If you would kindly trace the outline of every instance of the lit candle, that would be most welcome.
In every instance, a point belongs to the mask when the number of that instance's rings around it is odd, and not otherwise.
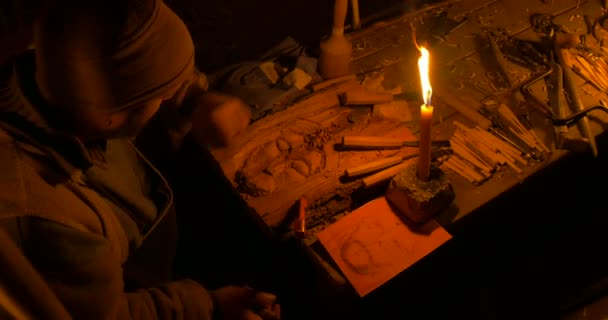
[[[430,176],[431,154],[431,129],[433,112],[433,108],[431,102],[432,89],[429,78],[429,65],[430,55],[427,49],[423,47],[419,47],[421,54],[421,56],[418,61],[418,65],[421,81],[422,95],[424,103],[421,107],[420,118],[420,138],[419,145],[418,168],[418,179],[425,181],[428,181]]]

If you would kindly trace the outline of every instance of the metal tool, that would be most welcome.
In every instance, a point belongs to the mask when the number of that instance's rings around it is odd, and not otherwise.
[[[523,85],[521,86],[520,91],[523,96],[529,101],[534,103],[532,105],[540,112],[551,121],[554,126],[568,126],[572,125],[578,121],[583,117],[587,116],[590,111],[599,110],[608,113],[608,107],[602,105],[592,106],[566,117],[559,117],[553,112],[552,108],[538,98],[531,90],[531,86],[552,74],[552,70],[548,70],[534,77]]]
[[[553,63],[552,65],[552,69],[550,85],[548,91],[550,106],[553,112],[560,118],[566,117],[566,111],[564,108],[563,101],[561,96],[563,91],[563,72],[561,67],[559,64]],[[563,125],[555,126],[555,131],[557,139],[557,143],[558,149],[561,143],[562,136],[566,134],[568,130],[567,126]]]
[[[505,56],[503,54],[496,40],[494,35],[488,34],[487,39],[490,46],[491,51],[496,64],[499,70],[499,74],[504,81],[503,81],[507,88],[511,88],[513,85],[512,81],[510,78],[506,64]]]
[[[502,139],[519,150],[524,154],[529,156],[536,160],[541,160],[544,158],[541,152],[529,146],[528,144],[515,134],[508,130],[502,119],[498,116],[493,116],[492,121],[493,125],[490,131],[495,134]]]
[[[568,52],[562,48],[556,39],[555,33],[564,31],[563,27],[554,23],[553,21],[553,17],[545,14],[536,14],[531,16],[531,23],[535,31],[544,33],[553,41],[553,48],[557,62],[558,62],[562,70],[563,81],[565,89],[571,101],[571,107],[574,112],[579,113],[584,111],[584,107],[573,78],[572,72],[567,59]],[[595,138],[591,130],[589,120],[585,114],[580,117],[579,124],[581,135],[588,140],[593,154],[596,158],[598,153]],[[555,117],[552,111],[551,113]]]
[[[567,52],[556,44],[554,48],[558,62],[562,69],[564,86],[572,104],[571,107],[576,112],[584,111],[584,107],[573,78],[573,74],[571,69],[567,62],[566,58]],[[597,157],[598,153],[595,137],[591,129],[588,117],[585,114],[579,121],[581,135],[587,139],[588,139],[594,157]]]
[[[560,119],[565,117],[567,113],[566,107],[563,102],[562,95],[564,91],[563,84],[563,71],[560,65],[556,63],[552,63],[552,72],[550,80],[549,97],[550,105],[552,110],[556,115]],[[556,147],[558,149],[562,149],[577,152],[584,152],[590,145],[588,139],[584,138],[578,138],[569,133],[567,125],[555,125]]]

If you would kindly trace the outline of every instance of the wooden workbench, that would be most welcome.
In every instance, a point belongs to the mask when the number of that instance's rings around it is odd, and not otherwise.
[[[299,198],[305,197],[311,205],[307,223],[313,230],[305,241],[313,248],[316,242],[315,233],[362,203],[374,194],[362,192],[358,181],[347,181],[342,178],[344,169],[399,153],[403,155],[414,152],[411,147],[397,151],[341,151],[335,148],[341,137],[346,134],[379,135],[412,138],[417,134],[416,122],[420,100],[413,99],[409,103],[414,119],[409,125],[361,115],[361,111],[340,106],[337,95],[356,83],[346,83],[315,94],[285,110],[271,115],[254,123],[231,149],[213,151],[215,156],[250,206],[270,228],[281,229],[290,221],[289,211]],[[457,20],[466,17],[468,22],[446,35],[430,36],[432,63],[432,82],[444,83],[439,90],[448,90],[471,101],[487,101],[504,102],[492,83],[492,71],[484,68],[477,49],[476,36],[489,27],[503,27],[509,35],[525,39],[538,39],[539,35],[530,28],[529,15],[533,13],[547,13],[555,16],[555,22],[566,25],[571,31],[585,32],[584,13],[595,19],[601,14],[600,2],[571,0],[555,1],[533,1],[525,8],[515,1],[470,1],[464,0],[447,7],[448,17]],[[374,25],[352,35],[354,46],[354,65],[356,74],[369,76],[379,72],[385,77],[383,84],[386,88],[401,86],[406,95],[415,97],[418,92],[417,53],[412,40],[410,23],[425,16],[421,14],[407,14],[402,17]],[[521,175],[507,168],[477,187],[458,175],[448,172],[456,193],[455,206],[438,217],[438,221],[450,232],[456,231],[459,222],[503,193],[513,188],[544,168],[558,162],[567,152],[554,150],[544,161],[525,168]],[[468,120],[445,105],[436,106],[434,133],[436,139],[449,139],[453,129],[451,124],[454,119],[471,124]],[[535,131],[547,145],[552,145],[554,137],[551,123],[532,110],[530,115],[536,127]],[[607,95],[597,91],[577,76],[585,106],[597,105]],[[597,111],[592,114],[592,130],[599,135],[608,122],[607,115]],[[520,83],[530,77],[532,72],[510,64],[513,81]],[[540,95],[545,94],[540,86],[534,90]],[[590,35],[586,41],[594,41]],[[438,13],[429,11],[426,15]]]

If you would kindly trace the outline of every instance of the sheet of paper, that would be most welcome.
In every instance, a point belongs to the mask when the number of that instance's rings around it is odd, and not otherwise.
[[[341,219],[318,234],[319,239],[348,280],[358,293],[362,297],[380,286],[437,248],[452,237],[434,219],[417,230],[410,229],[396,214],[389,205],[385,197],[381,197],[370,202]]]

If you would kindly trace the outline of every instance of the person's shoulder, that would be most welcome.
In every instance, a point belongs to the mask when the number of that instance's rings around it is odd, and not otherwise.
[[[22,164],[22,160],[17,147],[16,141],[7,131],[0,127],[0,172],[3,174],[0,174],[0,218],[4,218],[12,216],[16,216],[25,214],[25,194],[24,181],[22,171],[24,168]]]
[[[51,156],[44,150],[35,145],[22,141],[10,131],[0,127],[0,219],[19,217],[35,217],[54,222],[64,226],[101,235],[104,233],[102,218],[98,214],[98,209],[106,206],[99,206],[102,201],[99,195],[82,186],[83,182],[83,174],[81,170],[74,170],[68,173],[56,163],[51,160]]]

